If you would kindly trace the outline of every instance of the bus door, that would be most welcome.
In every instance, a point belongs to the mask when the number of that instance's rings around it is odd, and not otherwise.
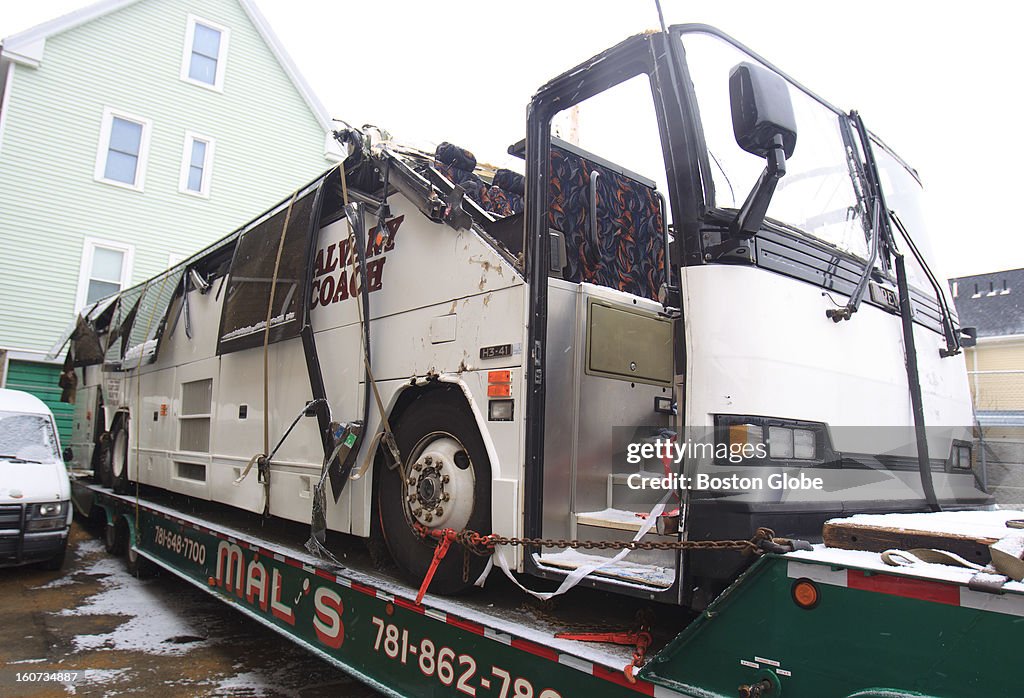
[[[671,261],[673,216],[662,124],[664,120],[657,73],[667,68],[657,53],[661,37],[648,35],[629,40],[583,71],[572,71],[548,84],[547,91],[562,92],[553,100],[545,126],[528,133],[528,177],[542,175],[536,158],[546,158],[545,185],[527,201],[546,200],[544,216],[529,212],[535,264],[542,259],[546,278],[530,277],[533,284],[543,283],[545,293],[535,294],[531,349],[543,352],[543,439],[536,444],[543,456],[527,466],[527,531],[548,538],[592,540],[629,540],[635,536],[665,492],[648,486],[668,472],[663,461],[628,458],[629,444],[672,438],[683,367],[677,358],[675,334],[680,331],[679,309],[658,301],[665,288],[679,282]],[[634,551],[624,562],[601,569],[600,576],[639,585],[646,592],[671,590],[678,576],[675,551]],[[587,562],[580,552],[551,548],[527,553],[526,568],[543,576],[556,576]],[[545,120],[536,100],[544,100],[544,89],[535,100],[531,118]],[[675,540],[676,531],[660,535],[652,531],[645,539]],[[677,510],[680,502],[671,495],[666,509]],[[544,152],[533,151],[529,144],[540,140]],[[546,310],[545,319],[537,318],[538,305]]]

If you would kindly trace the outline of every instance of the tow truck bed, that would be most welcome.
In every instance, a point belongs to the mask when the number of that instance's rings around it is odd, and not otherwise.
[[[127,533],[132,549],[390,696],[459,695],[506,698],[554,698],[644,695],[710,698],[744,696],[802,698],[940,698],[1009,695],[1024,610],[1024,583],[1009,582],[996,589],[973,587],[974,571],[943,565],[887,566],[876,552],[815,546],[813,550],[762,556],[704,611],[692,618],[675,608],[659,606],[646,665],[632,684],[622,670],[631,662],[634,647],[586,643],[555,638],[557,632],[636,630],[635,611],[643,603],[580,587],[558,599],[557,606],[541,606],[495,574],[483,592],[450,599],[427,594],[420,606],[414,602],[417,590],[372,566],[361,542],[334,534],[327,539],[341,566],[311,556],[300,545],[309,535],[304,527],[166,494],[119,495],[81,478],[73,482],[73,498],[80,513],[100,512]]]
[[[634,647],[579,642],[554,638],[555,632],[589,630],[596,626],[623,631],[634,629],[637,603],[582,588],[550,610],[510,585],[497,570],[489,580],[486,591],[449,599],[427,593],[419,607],[414,602],[417,591],[386,571],[375,570],[361,542],[331,533],[327,539],[342,567],[311,555],[302,547],[309,529],[273,518],[265,525],[254,515],[163,493],[120,495],[85,479],[73,480],[75,508],[84,515],[100,506],[110,522],[120,519],[130,524],[128,542],[140,555],[210,593],[388,695],[455,695],[550,698],[633,695],[672,696],[679,694],[641,680],[630,684],[622,669],[631,662]],[[664,644],[686,624],[683,619],[655,631],[655,641]]]

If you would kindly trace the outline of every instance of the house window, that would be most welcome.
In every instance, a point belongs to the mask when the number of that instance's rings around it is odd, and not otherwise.
[[[144,184],[146,165],[148,156],[151,121],[108,108],[104,112],[94,174],[95,180],[142,191]]]
[[[78,293],[76,300],[76,310],[119,291],[127,286],[130,280],[133,252],[133,246],[111,242],[87,239],[83,251],[80,270]]]
[[[208,198],[214,149],[214,143],[212,139],[186,132],[183,151],[179,190],[184,193],[190,193]]]
[[[221,91],[223,83],[225,62],[229,33],[226,28],[213,23],[190,15],[188,19],[181,76],[184,80]]]

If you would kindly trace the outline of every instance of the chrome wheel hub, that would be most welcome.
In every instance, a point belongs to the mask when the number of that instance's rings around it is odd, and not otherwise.
[[[430,528],[451,528],[458,530],[464,529],[472,515],[475,478],[471,467],[466,467],[469,458],[459,440],[447,434],[433,434],[423,440],[419,449],[414,450],[414,458],[406,471],[405,493],[406,503],[411,520]]]

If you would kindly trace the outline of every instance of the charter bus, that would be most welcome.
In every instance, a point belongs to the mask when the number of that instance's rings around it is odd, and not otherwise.
[[[699,24],[633,36],[543,85],[528,104],[525,139],[508,150],[522,158],[525,175],[481,165],[469,151],[445,142],[432,153],[401,146],[372,128],[338,130],[348,158],[250,223],[147,282],[86,307],[76,324],[69,351],[81,377],[72,445],[75,461],[118,489],[157,488],[285,520],[320,523],[327,549],[340,533],[364,538],[388,554],[412,583],[420,583],[437,544],[430,531],[467,529],[509,537],[599,541],[745,539],[763,525],[782,535],[819,541],[824,520],[853,513],[991,507],[972,465],[970,396],[960,346],[969,342],[929,265],[930,254],[917,173],[866,127],[861,115],[836,108],[729,36]],[[556,581],[583,567],[583,584],[670,603],[698,606],[736,575],[750,557],[661,546],[608,562],[614,551],[568,549],[534,543],[496,546],[491,561],[512,571]],[[442,560],[430,590],[455,594],[477,581],[488,559],[459,552]],[[471,91],[455,91],[452,98],[473,110]]]

